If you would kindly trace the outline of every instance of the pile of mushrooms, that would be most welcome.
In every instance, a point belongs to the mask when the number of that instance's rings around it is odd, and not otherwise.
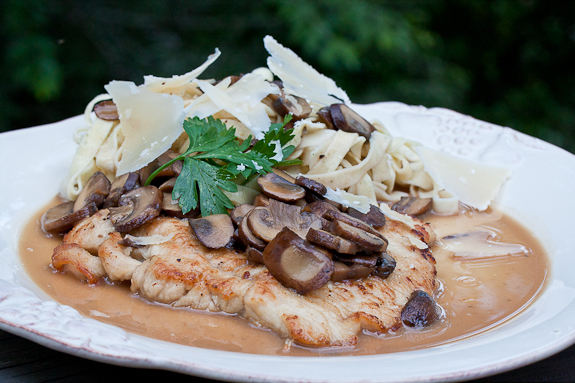
[[[329,280],[338,281],[363,278],[372,275],[387,279],[395,267],[395,261],[386,251],[388,242],[377,229],[385,224],[385,215],[374,205],[366,215],[350,208],[346,213],[322,196],[328,191],[323,185],[302,176],[295,179],[283,172],[278,171],[256,179],[262,192],[252,204],[242,204],[233,209],[229,216],[224,214],[190,219],[190,224],[198,239],[209,248],[233,246],[244,251],[250,261],[263,264],[276,279],[285,286],[304,294],[319,288]]]

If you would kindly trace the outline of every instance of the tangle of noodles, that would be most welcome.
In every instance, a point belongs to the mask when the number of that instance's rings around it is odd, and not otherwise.
[[[283,169],[293,175],[303,174],[332,188],[367,197],[375,205],[398,202],[404,195],[432,199],[435,212],[449,214],[457,211],[458,200],[439,186],[425,170],[421,159],[415,151],[416,143],[400,137],[392,137],[379,121],[371,121],[375,128],[369,140],[357,134],[328,128],[318,116],[317,112],[323,105],[310,101],[312,112],[308,117],[293,124],[294,137],[290,143],[296,147],[289,159],[299,158],[304,164]],[[65,188],[64,197],[74,200],[91,174],[100,170],[111,180],[115,179],[118,164],[122,157],[124,138],[120,121],[104,121],[96,117],[92,111],[95,103],[112,98],[106,93],[94,98],[86,107],[85,116],[86,126],[79,128],[73,135],[79,146],[73,161]],[[232,83],[231,76],[219,82],[199,80],[185,82],[179,77],[166,86],[149,78],[146,85],[149,91],[181,96],[187,109],[194,108],[195,114],[201,117],[213,116],[222,120],[227,127],[235,127],[238,139],[243,140],[254,134],[252,128],[245,125],[251,121],[243,113],[235,115],[215,104],[207,92],[226,92]],[[272,123],[281,122],[282,118],[274,110],[268,97],[257,104],[259,119],[262,112]],[[172,145],[172,150],[182,153],[188,146],[187,134],[183,133]],[[258,68],[259,73],[269,78],[274,78],[264,68]],[[233,93],[227,92],[232,97]]]

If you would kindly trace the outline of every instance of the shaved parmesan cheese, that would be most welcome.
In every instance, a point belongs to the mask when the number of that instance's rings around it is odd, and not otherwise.
[[[331,188],[326,186],[327,191],[324,197],[330,200],[341,204],[347,207],[351,207],[355,209],[364,214],[369,212],[371,202],[369,198],[365,196],[352,194],[340,189],[335,190]]]
[[[285,47],[280,44],[271,36],[264,37],[264,46],[271,56],[267,60],[268,67],[283,83],[284,91],[291,94],[326,105],[343,102],[349,105],[350,101],[345,91],[338,87],[333,80],[321,74],[311,66],[305,62],[290,49]]]
[[[224,110],[234,116],[244,125],[251,130],[255,138],[259,139],[263,138],[265,132],[269,130],[271,122],[264,105],[260,101],[270,94],[277,94],[280,92],[277,87],[264,80],[263,76],[251,73],[243,76],[235,83],[227,88],[216,85],[215,86],[206,81],[200,80],[195,81],[205,94],[190,104],[189,117],[195,117],[204,118],[221,110]]]
[[[456,157],[422,146],[417,146],[416,151],[422,160],[425,169],[435,182],[459,199],[463,203],[482,211],[486,209],[497,194],[502,185],[511,174],[511,170],[507,168],[485,164],[478,162]]]
[[[380,209],[384,214],[386,217],[392,219],[396,221],[402,222],[412,229],[415,229],[415,225],[414,220],[410,216],[399,213],[391,209],[389,205],[385,203],[381,203],[380,205]]]
[[[214,53],[207,58],[209,59],[197,68],[183,75],[175,75],[171,78],[156,77],[151,75],[147,76],[144,76],[144,84],[147,89],[154,92],[163,92],[169,89],[177,88],[194,80],[205,71],[205,69],[215,61],[221,54],[220,50],[216,48]]]
[[[104,87],[112,97],[118,109],[122,133],[124,137],[122,157],[118,164],[116,176],[141,169],[169,149],[174,141],[183,133],[183,122],[185,117],[184,102],[182,98],[166,94],[152,92],[143,86],[137,87],[133,82],[119,81],[113,81]]]
[[[165,236],[158,234],[147,236],[142,237],[138,237],[127,234],[125,238],[135,245],[140,246],[145,246],[159,244],[169,241],[173,236],[173,234],[169,236]]]

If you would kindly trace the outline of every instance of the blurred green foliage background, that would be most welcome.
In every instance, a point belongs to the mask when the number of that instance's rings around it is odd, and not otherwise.
[[[121,2],[48,0],[3,0],[0,5],[0,41],[2,52],[0,67],[5,79],[0,83],[0,132],[52,122],[82,113],[86,104],[96,95],[104,92],[103,86],[115,78],[143,83],[143,75],[169,76],[184,73],[198,66],[218,46],[223,54],[201,77],[221,78],[230,74],[246,73],[265,64],[267,55],[261,39],[269,33],[321,72],[333,78],[357,104],[391,100],[430,107],[441,106],[542,138],[575,153],[575,1],[449,0],[410,1],[340,0],[301,1],[257,0],[250,1],[194,0],[181,1],[125,0]]]

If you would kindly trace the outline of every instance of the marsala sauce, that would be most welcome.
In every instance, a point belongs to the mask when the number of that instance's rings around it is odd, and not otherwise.
[[[544,287],[548,274],[548,260],[542,247],[527,230],[510,218],[495,211],[484,212],[468,211],[456,216],[425,215],[423,220],[432,224],[439,239],[445,236],[469,231],[478,227],[498,232],[501,242],[523,245],[529,250],[527,256],[509,256],[498,259],[466,261],[457,261],[439,246],[432,247],[442,291],[437,301],[445,311],[445,319],[422,331],[404,330],[377,336],[361,335],[356,348],[341,350],[315,350],[292,346],[288,352],[284,351],[284,340],[267,330],[253,327],[245,320],[229,315],[199,311],[148,302],[131,294],[128,283],[113,284],[102,281],[94,286],[78,280],[70,273],[55,272],[50,266],[53,248],[61,243],[61,238],[45,236],[38,223],[43,212],[60,201],[56,198],[52,203],[33,217],[24,228],[19,243],[20,254],[26,270],[34,282],[58,302],[75,308],[84,315],[117,326],[134,333],[182,344],[205,348],[259,354],[303,356],[350,355],[376,354],[419,349],[458,340],[489,329],[511,318],[532,302]]]

